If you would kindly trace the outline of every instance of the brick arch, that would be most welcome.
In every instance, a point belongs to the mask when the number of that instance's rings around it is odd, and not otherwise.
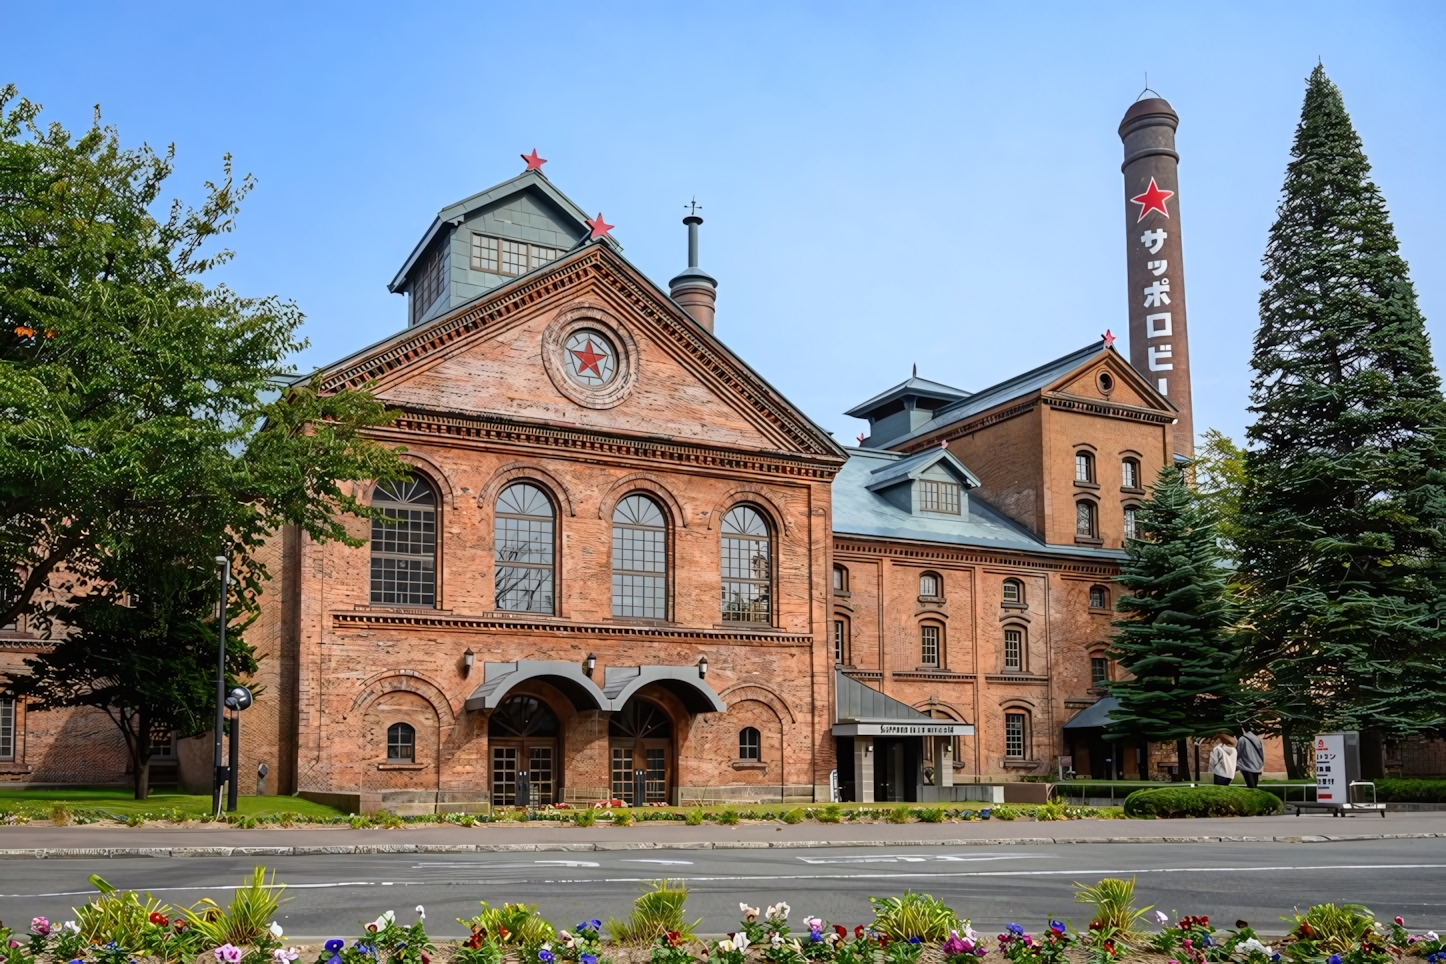
[[[390,692],[403,691],[411,692],[430,703],[438,716],[439,724],[444,731],[456,724],[456,711],[440,684],[426,675],[413,670],[399,670],[389,669],[378,672],[360,683],[360,691],[353,702],[350,712],[363,712],[377,699]]]
[[[736,702],[751,701],[761,702],[769,706],[782,722],[796,723],[796,719],[788,705],[775,691],[761,684],[753,682],[742,682],[734,685],[722,691],[719,695],[730,707]]]
[[[753,502],[765,507],[776,528],[791,534],[793,528],[789,522],[787,515],[774,499],[760,488],[752,486],[740,486],[731,490],[715,505],[708,518],[708,529],[712,530],[721,524],[722,517],[732,508],[739,503]]]
[[[536,464],[517,461],[510,463],[498,469],[489,480],[477,497],[478,505],[485,511],[490,512],[494,510],[496,499],[507,485],[515,481],[529,480],[540,483],[557,501],[563,513],[568,516],[576,516],[574,501],[566,486],[552,473]]]
[[[925,700],[913,704],[913,708],[928,715],[931,710],[939,709],[952,715],[955,720],[964,724],[968,724],[968,718],[960,708],[949,702],[938,700]]]
[[[398,454],[399,460],[417,470],[419,474],[429,482],[438,494],[444,508],[455,508],[454,491],[447,474],[434,462],[422,455],[410,451]],[[359,488],[358,498],[369,505],[377,485],[377,481],[372,481]]]
[[[629,495],[636,493],[646,493],[656,496],[673,516],[673,524],[679,527],[687,527],[687,514],[672,492],[649,475],[640,472],[627,476],[612,485],[603,495],[599,503],[598,518],[607,521],[618,501]]]
[[[997,700],[997,705],[1003,710],[1018,709],[1029,712],[1032,716],[1039,711],[1035,702],[1025,697],[1010,696]]]

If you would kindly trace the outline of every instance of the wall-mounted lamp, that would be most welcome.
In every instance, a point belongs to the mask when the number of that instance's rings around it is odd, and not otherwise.
[[[866,744],[864,750],[866,754],[872,754],[874,747],[871,742]]]
[[[700,679],[705,679],[708,669],[708,661],[705,654],[699,658],[697,665]]]
[[[464,677],[469,676],[475,661],[475,653],[469,648],[464,651],[463,658],[463,673]]]
[[[584,669],[585,673],[588,677],[592,676],[596,666],[597,658],[594,653],[589,653],[585,659],[584,664]]]

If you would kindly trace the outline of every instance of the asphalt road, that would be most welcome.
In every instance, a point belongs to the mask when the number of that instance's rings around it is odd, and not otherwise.
[[[663,876],[688,882],[690,917],[703,917],[700,934],[735,930],[740,900],[758,906],[787,899],[798,919],[807,913],[849,925],[869,919],[867,896],[897,894],[908,888],[933,893],[989,933],[1014,920],[1036,929],[1051,916],[1071,917],[1082,926],[1087,911],[1073,902],[1074,882],[1090,884],[1105,876],[1138,876],[1138,904],[1153,904],[1170,913],[1206,914],[1227,925],[1244,918],[1263,933],[1284,933],[1280,918],[1294,907],[1324,902],[1363,902],[1379,915],[1402,914],[1415,929],[1446,930],[1446,838],[1322,843],[1096,844],[962,848],[932,847],[562,853],[400,854],[279,857],[265,861],[289,887],[280,918],[290,938],[322,938],[357,934],[360,923],[390,908],[409,923],[416,904],[426,905],[429,931],[439,938],[466,933],[454,919],[474,915],[480,900],[536,903],[549,919],[565,926],[590,917],[624,916],[646,882]],[[40,914],[62,921],[92,892],[87,876],[96,872],[116,886],[150,891],[167,903],[187,905],[208,894],[222,903],[258,859],[252,857],[0,860],[0,920],[21,921]]]

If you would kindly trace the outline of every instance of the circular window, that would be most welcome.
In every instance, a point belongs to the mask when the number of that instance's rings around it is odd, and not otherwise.
[[[1099,388],[1103,393],[1108,394],[1114,389],[1114,380],[1112,375],[1105,371],[1100,371],[1097,376],[1097,383]]]
[[[617,366],[615,350],[609,339],[596,330],[585,328],[572,332],[565,341],[565,371],[569,377],[581,384],[593,388],[605,386],[613,380]]]

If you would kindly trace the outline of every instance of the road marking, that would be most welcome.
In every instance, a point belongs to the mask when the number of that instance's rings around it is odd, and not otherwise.
[[[813,857],[799,856],[794,858],[811,865],[907,862],[913,863],[933,860],[955,862],[970,862],[1000,860],[1039,859],[1056,859],[1056,855],[1046,854],[1003,854],[999,855],[939,855],[925,856],[903,855],[852,855],[837,857]]]
[[[669,866],[692,866],[694,862],[685,860],[677,860],[655,859],[638,858],[636,859],[625,859],[621,862],[631,862],[660,865]]]
[[[537,865],[564,866],[578,868],[595,868],[600,866],[598,862],[586,861],[560,860],[538,860],[534,862]]]

